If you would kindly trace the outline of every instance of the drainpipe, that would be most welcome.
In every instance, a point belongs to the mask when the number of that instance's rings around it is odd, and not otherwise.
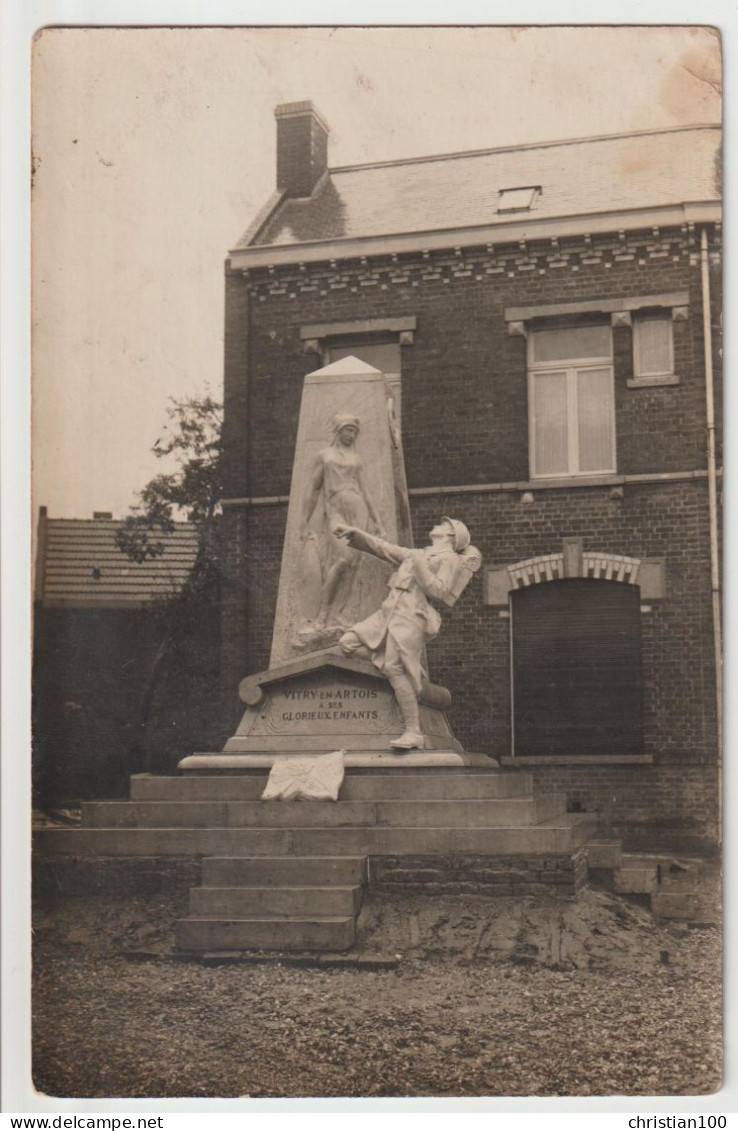
[[[722,649],[721,613],[718,526],[716,450],[711,318],[710,290],[707,231],[704,227],[701,232],[701,245],[700,249],[705,375],[709,514],[712,604],[715,660],[717,722],[718,817],[718,841],[722,844],[722,748],[723,724]]]

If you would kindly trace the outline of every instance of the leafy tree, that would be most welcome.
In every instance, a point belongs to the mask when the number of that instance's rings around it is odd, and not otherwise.
[[[156,440],[152,450],[158,459],[174,456],[178,465],[175,471],[155,476],[138,494],[139,501],[116,533],[116,544],[132,561],[140,562],[161,556],[166,548],[160,534],[174,531],[175,516],[179,516],[197,526],[203,551],[207,550],[211,530],[222,493],[222,406],[207,395],[202,397],[170,398],[169,417],[172,424],[165,428],[165,435]]]
[[[147,751],[146,734],[157,689],[167,666],[174,667],[180,686],[188,681],[202,662],[203,649],[198,649],[198,636],[207,618],[217,618],[220,589],[220,555],[218,542],[217,519],[222,491],[222,406],[208,395],[199,397],[171,398],[168,410],[169,424],[152,449],[157,458],[174,460],[173,470],[155,476],[138,494],[138,501],[115,534],[118,547],[132,561],[140,563],[166,555],[167,542],[163,535],[171,534],[177,521],[188,521],[195,526],[197,534],[197,552],[191,572],[181,589],[159,604],[156,612],[161,622],[161,638],[145,680],[136,720],[133,755],[137,765],[151,769],[151,756]]]

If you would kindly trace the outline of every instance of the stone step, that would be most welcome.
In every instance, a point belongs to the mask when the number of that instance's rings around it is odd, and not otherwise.
[[[588,866],[593,869],[612,869],[618,867],[622,861],[622,844],[620,840],[610,840],[598,839],[587,843],[587,858]]]
[[[180,920],[176,925],[176,941],[179,948],[186,951],[207,951],[253,949],[297,951],[343,951],[352,947],[355,936],[355,921],[353,917],[327,917],[311,916],[303,918],[289,918],[199,919],[195,918]]]
[[[330,855],[338,844],[343,853],[373,855],[473,854],[488,855],[545,854],[571,851],[586,841],[596,827],[596,821],[580,822],[568,815],[536,826],[441,827],[411,828],[292,829],[290,851],[297,855]]]
[[[335,884],[339,886],[358,886],[366,880],[366,858],[361,856],[304,857],[282,856],[278,857],[213,857],[204,859],[202,863],[202,884],[215,887],[261,886],[318,887]]]
[[[414,827],[493,827],[505,825],[535,825],[566,810],[566,795],[553,793],[539,797],[517,798],[493,798],[482,800],[418,801],[258,802],[87,802],[82,805],[82,825],[88,828],[250,828],[322,828],[368,826]]]
[[[340,801],[409,800],[440,800],[527,797],[532,793],[532,775],[512,773],[442,773],[420,772],[413,774],[385,773],[347,774],[341,788]],[[162,777],[142,774],[131,777],[130,791],[131,801],[259,801],[267,781],[267,774]]]
[[[582,845],[596,830],[596,818],[587,814],[565,814],[535,826],[439,827],[355,827],[272,829],[262,828],[111,828],[37,829],[34,840],[36,851],[43,855],[97,856],[147,856],[170,855],[199,856],[336,856],[468,854],[493,855],[567,853]]]
[[[658,869],[656,864],[649,864],[637,863],[635,864],[623,864],[614,869],[613,876],[614,890],[621,894],[652,894],[658,886]]]
[[[295,918],[356,916],[361,903],[361,886],[305,887],[244,886],[224,887],[204,886],[190,889],[189,913],[192,918],[213,918],[223,920],[249,918]]]

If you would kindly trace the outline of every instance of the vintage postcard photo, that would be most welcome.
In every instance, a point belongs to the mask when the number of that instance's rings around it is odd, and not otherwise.
[[[722,55],[717,28],[676,25],[491,27],[46,27],[33,41],[33,467],[34,579],[33,774],[33,1087],[57,1098],[604,1097],[710,1096],[722,1087],[721,879]]]

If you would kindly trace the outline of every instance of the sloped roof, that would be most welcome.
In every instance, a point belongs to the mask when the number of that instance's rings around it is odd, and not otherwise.
[[[324,176],[309,199],[288,199],[282,202],[255,234],[251,228],[237,248],[298,245],[318,241],[380,237],[398,233],[427,232],[509,223],[523,215],[529,219],[552,219],[719,200],[717,165],[721,139],[720,126],[689,127],[562,141],[332,169]],[[541,190],[529,212],[517,213],[497,211],[501,190],[539,185]]]
[[[157,599],[170,596],[182,587],[195,561],[198,540],[195,528],[191,523],[179,523],[171,534],[162,534],[160,538],[166,548],[163,556],[141,563],[132,561],[116,547],[115,534],[121,523],[110,519],[42,519],[39,535],[38,596],[46,607],[62,606],[95,607],[138,607]]]

